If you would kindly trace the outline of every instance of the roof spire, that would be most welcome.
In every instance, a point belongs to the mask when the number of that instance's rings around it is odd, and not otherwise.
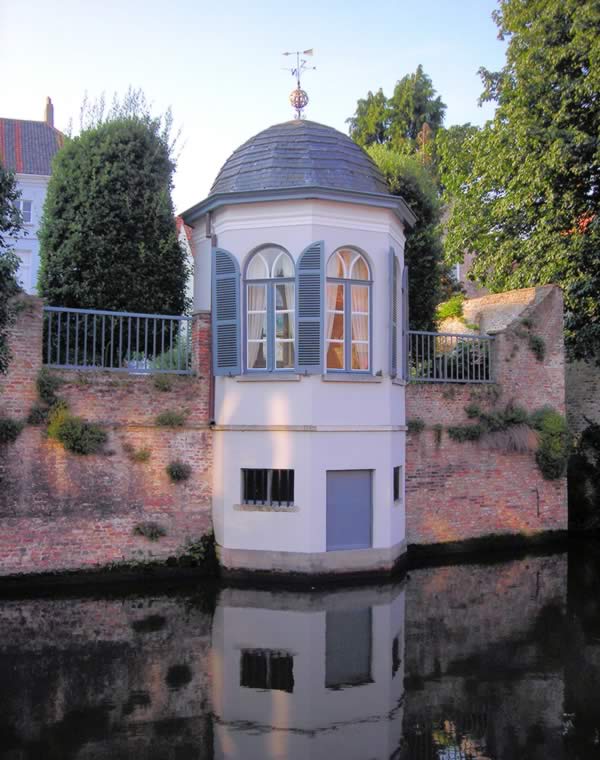
[[[305,71],[312,70],[316,70],[316,67],[307,65],[307,60],[301,56],[314,56],[314,49],[310,49],[302,51],[283,52],[284,56],[296,55],[296,67],[286,68],[296,80],[296,89],[291,92],[289,98],[291,104],[295,111],[295,119],[304,119],[303,110],[309,102],[308,94],[301,88],[301,76]]]

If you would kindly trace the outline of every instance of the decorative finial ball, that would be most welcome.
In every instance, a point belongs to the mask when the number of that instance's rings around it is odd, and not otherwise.
[[[293,108],[299,111],[305,107],[309,103],[309,98],[307,94],[304,90],[300,89],[296,89],[291,92],[289,98],[290,102]]]

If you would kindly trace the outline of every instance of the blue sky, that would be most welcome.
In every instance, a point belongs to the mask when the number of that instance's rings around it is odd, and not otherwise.
[[[307,0],[303,2],[174,0],[169,4],[155,0],[30,0],[25,4],[0,1],[0,65],[5,74],[0,89],[0,116],[41,120],[46,94],[54,99],[56,127],[65,129],[71,117],[77,126],[80,105],[86,89],[92,98],[102,93],[124,92],[130,84],[142,88],[158,112],[171,105],[176,122],[182,129],[182,148],[175,180],[174,201],[179,212],[205,197],[219,168],[236,147],[258,131],[292,117],[287,97],[294,85],[281,52],[314,47],[317,70],[306,75],[303,84],[310,97],[306,117],[346,131],[345,119],[353,114],[357,99],[380,87],[390,95],[396,81],[422,64],[447,105],[446,125],[469,121],[480,124],[492,115],[492,108],[476,106],[481,87],[476,71],[481,65],[497,70],[504,62],[504,43],[498,41],[491,15],[497,0],[429,0],[425,3],[384,0],[377,3],[351,0]]]

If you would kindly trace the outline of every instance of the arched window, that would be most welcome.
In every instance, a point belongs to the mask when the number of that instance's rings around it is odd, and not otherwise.
[[[246,269],[246,366],[248,370],[289,370],[295,367],[295,272],[293,260],[284,249],[273,246],[268,246],[256,251],[249,260]]]
[[[360,253],[350,248],[343,248],[333,253],[328,262],[327,269],[327,322],[326,326],[327,354],[326,366],[328,371],[348,371],[367,372],[371,370],[370,349],[371,290],[371,277],[368,263]]]

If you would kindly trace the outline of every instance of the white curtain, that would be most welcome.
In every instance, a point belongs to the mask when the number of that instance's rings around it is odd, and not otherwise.
[[[338,284],[327,284],[327,322],[326,335],[327,339],[331,339],[333,331],[333,325],[335,313]]]
[[[369,342],[369,288],[366,286],[355,286],[353,285],[351,289],[352,327],[352,369],[368,370]]]
[[[326,337],[328,341],[327,350],[327,367],[330,369],[344,369],[344,297],[345,289],[344,285],[337,283],[329,283],[327,287],[327,314]]]
[[[261,368],[265,366],[266,358],[266,310],[267,296],[266,285],[248,285],[248,301],[247,305],[248,317],[247,338],[248,342],[247,346],[248,362],[248,368]],[[259,363],[256,367],[261,347],[263,348],[262,357]]]

